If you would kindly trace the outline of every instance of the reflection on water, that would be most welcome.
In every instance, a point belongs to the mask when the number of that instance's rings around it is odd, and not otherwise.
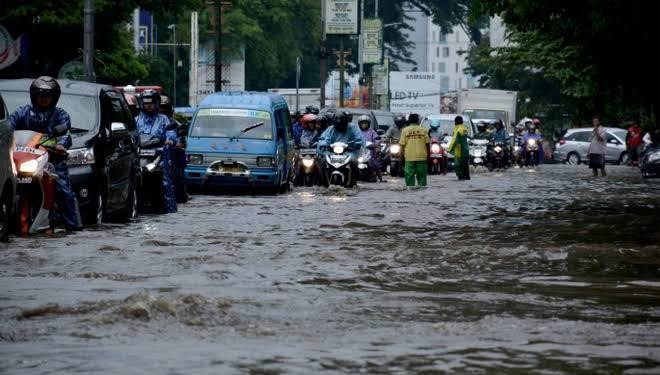
[[[543,166],[535,170],[514,169],[499,173],[476,173],[471,181],[455,182],[455,175],[431,176],[429,188],[405,192],[401,178],[347,189],[300,188],[285,196],[196,196],[175,215],[145,216],[135,225],[108,225],[69,236],[13,239],[0,261],[3,290],[0,307],[0,369],[12,373],[74,372],[141,373],[313,373],[317,372],[420,373],[427,371],[502,373],[506,372],[575,373],[660,373],[660,182],[642,180],[634,169],[611,166],[608,178],[592,178],[585,167]]]

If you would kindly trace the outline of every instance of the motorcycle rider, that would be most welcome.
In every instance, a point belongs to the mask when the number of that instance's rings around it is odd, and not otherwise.
[[[542,161],[543,157],[542,138],[540,134],[536,132],[536,126],[530,121],[526,122],[528,132],[524,134],[523,139],[523,144],[522,148],[523,152],[523,157],[526,161],[527,155],[527,144],[530,139],[534,139],[538,146],[538,151],[537,160],[539,165]]]
[[[386,132],[383,137],[383,141],[390,143],[398,143],[401,137],[401,132],[404,127],[406,123],[406,118],[400,114],[395,117],[395,126],[391,126]]]
[[[370,166],[375,173],[379,181],[382,182],[382,178],[380,162],[377,153],[380,137],[371,127],[370,117],[366,115],[361,115],[358,119],[358,123],[364,143],[369,142],[373,142],[374,148],[370,151],[371,153]]]
[[[434,138],[439,142],[446,135],[441,133],[440,128],[440,121],[436,119],[432,120],[431,121],[430,126],[428,134],[429,135],[429,139],[434,139]]]
[[[185,130],[183,126],[178,120],[174,118],[174,111],[173,104],[169,97],[165,95],[161,95],[161,103],[159,107],[159,112],[169,118],[170,122],[170,127],[176,132],[177,140],[175,151],[175,158],[173,164],[173,182],[175,187],[176,203],[185,203],[188,199],[185,186],[184,171],[187,164],[187,159],[185,151]]]
[[[504,159],[505,163],[508,163],[510,155],[509,150],[508,144],[509,140],[509,136],[508,132],[504,128],[502,120],[500,119],[495,122],[495,131],[491,135],[492,139],[496,145],[500,145],[504,150]]]
[[[298,111],[297,111],[291,116],[292,118],[292,133],[294,140],[295,146],[299,146],[300,142],[300,138],[302,133],[302,127],[300,121],[301,116],[302,118],[302,114]]]
[[[66,153],[73,143],[70,134],[71,122],[69,114],[64,110],[56,106],[61,94],[60,84],[53,78],[49,76],[40,76],[32,82],[29,88],[31,104],[27,104],[17,108],[10,116],[10,122],[14,130],[29,130],[55,137],[44,144],[53,147],[56,151],[50,153],[50,161],[54,166],[58,177],[55,181],[55,189],[63,202],[62,207],[62,215],[66,231],[77,231],[82,230],[82,222],[76,197],[71,188],[69,172],[66,162],[67,158]],[[66,125],[66,132],[60,135],[54,135],[55,128],[61,125]]]
[[[491,135],[487,130],[485,122],[481,121],[477,124],[477,128],[478,132],[474,137],[476,139],[482,139],[489,140],[491,137]]]
[[[178,142],[175,130],[167,130],[170,123],[169,117],[159,113],[159,108],[161,101],[161,96],[155,90],[145,90],[139,95],[138,100],[140,105],[141,113],[135,118],[137,129],[140,134],[147,134],[160,139],[166,145],[173,145]],[[171,170],[171,156],[164,152],[161,163],[163,167],[163,190],[165,209],[167,213],[177,212],[176,195]]]
[[[328,127],[320,137],[317,144],[317,154],[320,156],[326,155],[331,144],[338,142],[342,142],[346,144],[351,148],[348,151],[352,156],[350,164],[353,176],[357,176],[357,158],[361,149],[364,145],[360,130],[356,125],[350,123],[352,115],[345,111],[339,111],[332,117],[332,126]],[[327,168],[325,158],[321,158],[321,167],[324,176]]]
[[[311,113],[309,113],[302,116],[301,120],[302,134],[301,132],[300,144],[305,148],[313,146],[319,135],[317,128],[318,120],[318,116]]]

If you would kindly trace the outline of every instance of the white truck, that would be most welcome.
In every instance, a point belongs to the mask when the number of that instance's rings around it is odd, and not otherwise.
[[[267,92],[277,93],[283,96],[286,101],[291,113],[293,113],[297,110],[304,112],[306,106],[313,105],[320,109],[320,88],[298,88],[298,107],[296,108],[296,88],[270,88]]]
[[[487,89],[462,89],[458,101],[458,112],[469,115],[475,125],[482,120],[487,123],[501,119],[509,132],[513,133],[513,125],[515,125],[516,117],[517,91]]]

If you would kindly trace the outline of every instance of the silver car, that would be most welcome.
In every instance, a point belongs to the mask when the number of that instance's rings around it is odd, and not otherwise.
[[[3,100],[2,95],[0,95],[0,241],[4,242],[8,241],[9,221],[12,215],[16,188],[16,178],[13,166],[13,161],[11,155],[11,149],[13,145],[13,129],[9,122],[7,109]]]
[[[586,163],[588,159],[587,153],[590,145],[590,138],[593,128],[578,128],[574,129],[568,129],[556,144],[553,154],[554,160],[561,161],[575,165],[582,163]],[[628,155],[626,149],[625,141],[627,132],[625,129],[610,127],[606,127],[607,135],[607,152],[605,156],[606,163],[623,164],[627,162]]]

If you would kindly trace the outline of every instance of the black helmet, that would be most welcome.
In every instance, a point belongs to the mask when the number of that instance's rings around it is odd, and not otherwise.
[[[404,116],[400,114],[395,117],[395,124],[399,129],[405,126],[406,120]]]
[[[351,120],[351,114],[345,111],[340,111],[335,115],[334,120],[334,127],[337,131],[342,132],[342,133],[346,131]]]
[[[305,113],[310,113],[318,115],[319,113],[319,108],[313,105],[310,105],[305,108]]]
[[[479,132],[485,132],[486,128],[485,122],[481,121],[477,123],[477,128]]]
[[[156,111],[160,106],[161,100],[161,96],[154,90],[149,89],[144,91],[139,95],[138,99],[139,105],[141,110],[144,110],[144,104],[149,103],[154,103]]]
[[[162,94],[161,99],[160,105],[159,107],[160,113],[164,114],[169,117],[172,117],[174,114],[174,109],[172,103],[172,102],[168,96]]]
[[[33,106],[37,106],[36,101],[36,97],[40,95],[51,95],[53,98],[49,109],[55,107],[58,101],[61,94],[61,90],[60,86],[56,80],[52,77],[48,76],[40,76],[31,83],[30,88],[30,96],[31,102]]]

